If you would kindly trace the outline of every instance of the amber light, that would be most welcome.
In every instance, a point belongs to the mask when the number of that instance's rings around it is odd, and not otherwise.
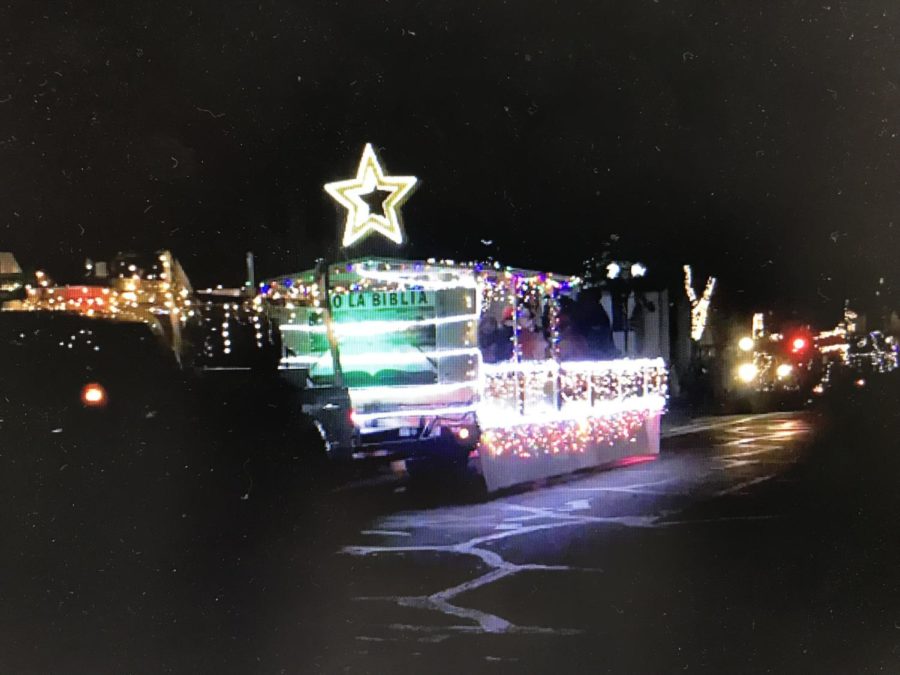
[[[81,391],[81,400],[84,405],[90,407],[101,407],[105,405],[107,401],[107,394],[104,388],[99,383],[89,383],[84,386]]]

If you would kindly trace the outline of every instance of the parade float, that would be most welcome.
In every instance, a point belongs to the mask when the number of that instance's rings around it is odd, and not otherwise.
[[[412,474],[421,468],[479,469],[490,490],[635,457],[653,455],[659,452],[659,423],[666,399],[666,367],[661,358],[633,359],[602,358],[586,344],[567,345],[565,306],[581,292],[580,278],[492,264],[462,264],[447,260],[414,260],[358,254],[360,244],[375,234],[399,246],[405,240],[398,210],[416,183],[414,176],[386,176],[371,146],[367,144],[355,178],[326,185],[325,189],[346,210],[340,262],[322,260],[315,269],[270,279],[261,284],[257,305],[282,330],[281,372],[310,394],[306,400],[313,402],[318,390],[324,397],[307,411],[316,417],[331,457],[347,459],[387,457],[405,462]],[[334,391],[347,391],[350,409],[340,411]]]

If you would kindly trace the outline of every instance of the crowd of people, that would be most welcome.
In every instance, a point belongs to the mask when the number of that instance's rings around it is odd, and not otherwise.
[[[516,313],[511,306],[504,307],[500,317],[488,312],[481,317],[478,334],[478,343],[485,363],[495,363],[514,359],[516,346],[519,351],[519,358],[524,361],[551,359],[551,344],[553,336],[549,324],[549,303],[545,303],[543,310],[526,305],[521,305]],[[608,315],[596,299],[584,294],[577,300],[563,298],[560,302],[557,330],[559,359],[563,361],[590,359],[614,358],[618,353],[613,345],[611,327]]]

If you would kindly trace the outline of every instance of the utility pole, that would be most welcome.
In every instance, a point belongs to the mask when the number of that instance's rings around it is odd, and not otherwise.
[[[250,290],[250,295],[255,295],[256,291],[255,280],[255,266],[254,255],[252,251],[248,251],[246,254],[247,285]]]
[[[320,257],[317,261],[317,276],[322,287],[325,300],[324,307],[324,313],[327,339],[332,360],[335,387],[342,389],[344,385],[339,345],[334,328],[330,292],[330,274],[329,265],[326,259]]]

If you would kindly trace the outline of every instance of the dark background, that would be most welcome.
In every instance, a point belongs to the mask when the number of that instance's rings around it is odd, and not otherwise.
[[[305,2],[277,0],[254,2],[28,2],[0,6],[0,248],[61,276],[77,271],[85,255],[100,258],[122,249],[173,248],[196,285],[240,282],[245,250],[257,252],[259,273],[273,275],[305,267],[339,236],[338,213],[321,188],[323,182],[352,176],[366,140],[375,143],[390,173],[418,175],[422,186],[404,209],[411,255],[473,259],[493,254],[506,263],[573,272],[615,232],[617,253],[646,260],[652,271],[674,273],[683,262],[694,263],[698,286],[708,273],[719,275],[724,298],[740,308],[798,309],[833,324],[845,296],[872,307],[895,301],[896,274],[900,112],[900,9],[894,1],[765,3],[659,0],[619,2]]]

